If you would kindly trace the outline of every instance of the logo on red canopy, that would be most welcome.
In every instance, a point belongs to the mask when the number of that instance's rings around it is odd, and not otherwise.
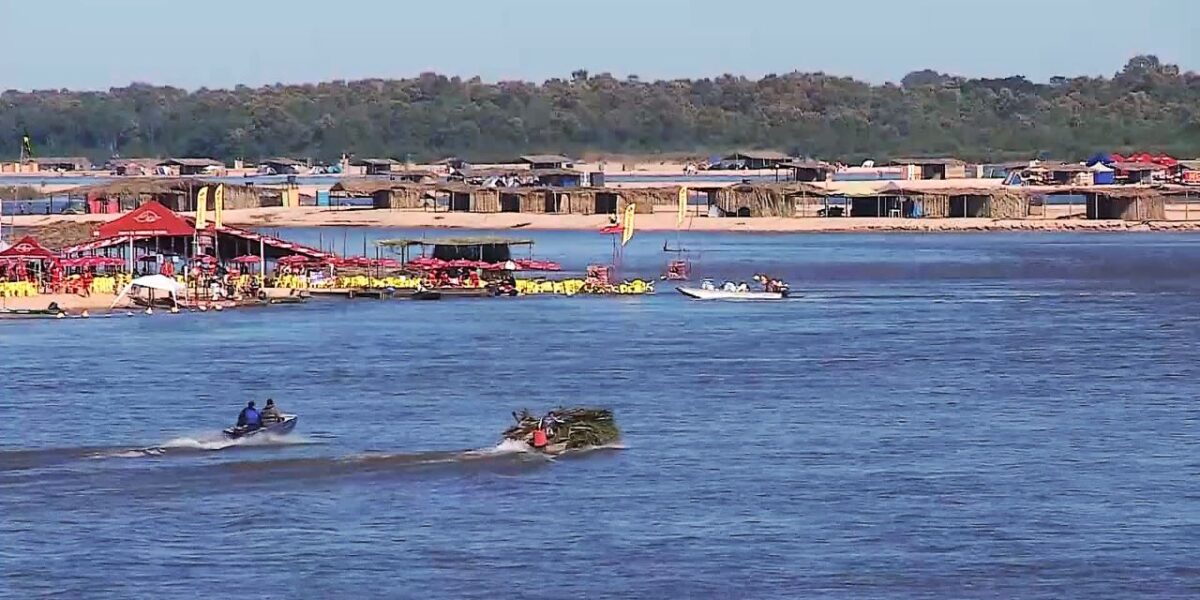
[[[136,215],[132,218],[136,223],[146,224],[155,223],[163,218],[153,212],[146,211]]]

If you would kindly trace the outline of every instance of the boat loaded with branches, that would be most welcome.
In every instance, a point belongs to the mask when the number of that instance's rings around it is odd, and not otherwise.
[[[611,410],[592,408],[561,408],[553,411],[552,428],[548,436],[547,452],[552,453],[598,447],[613,443],[619,439],[620,433]],[[534,432],[542,426],[543,418],[535,415],[524,409],[519,413],[512,413],[517,423],[504,432],[503,437],[507,439],[532,444]]]

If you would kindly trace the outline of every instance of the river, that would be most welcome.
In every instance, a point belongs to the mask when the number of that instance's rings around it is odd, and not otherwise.
[[[1168,234],[778,235],[684,234],[700,275],[745,278],[757,267],[788,278],[799,297],[779,303],[690,302],[660,282],[658,295],[632,298],[529,298],[429,302],[325,301],[269,310],[85,320],[0,322],[0,596],[7,598],[355,597],[360,598],[1002,598],[1195,597],[1200,586],[1200,382],[1197,378],[1200,237]],[[620,447],[550,461],[496,445],[515,408],[545,409],[559,404],[610,406],[625,434]],[[301,418],[295,435],[271,443],[231,445],[217,435],[247,400],[270,397]],[[612,252],[609,238],[590,233],[532,232],[535,254],[577,271]],[[656,276],[665,260],[659,236],[633,240],[621,265],[627,275]],[[354,229],[282,231],[286,237],[348,246],[407,232]]]

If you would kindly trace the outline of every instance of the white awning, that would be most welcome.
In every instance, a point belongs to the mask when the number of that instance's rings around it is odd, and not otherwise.
[[[175,280],[160,274],[155,274],[134,279],[130,282],[130,286],[146,288],[163,291],[173,294],[179,294],[185,291],[185,286]]]

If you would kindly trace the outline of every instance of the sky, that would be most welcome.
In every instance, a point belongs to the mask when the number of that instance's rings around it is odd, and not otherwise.
[[[188,88],[410,77],[426,71],[491,80],[566,78],[576,69],[653,79],[818,71],[875,82],[898,81],[908,72],[928,68],[969,77],[1000,77],[1019,74],[1040,82],[1056,75],[1112,75],[1136,54],[1154,54],[1187,70],[1200,70],[1200,23],[1191,0],[1003,0],[999,2],[934,0],[800,0],[749,2],[730,0],[63,0],[0,0],[0,89],[103,89],[139,82]]]

